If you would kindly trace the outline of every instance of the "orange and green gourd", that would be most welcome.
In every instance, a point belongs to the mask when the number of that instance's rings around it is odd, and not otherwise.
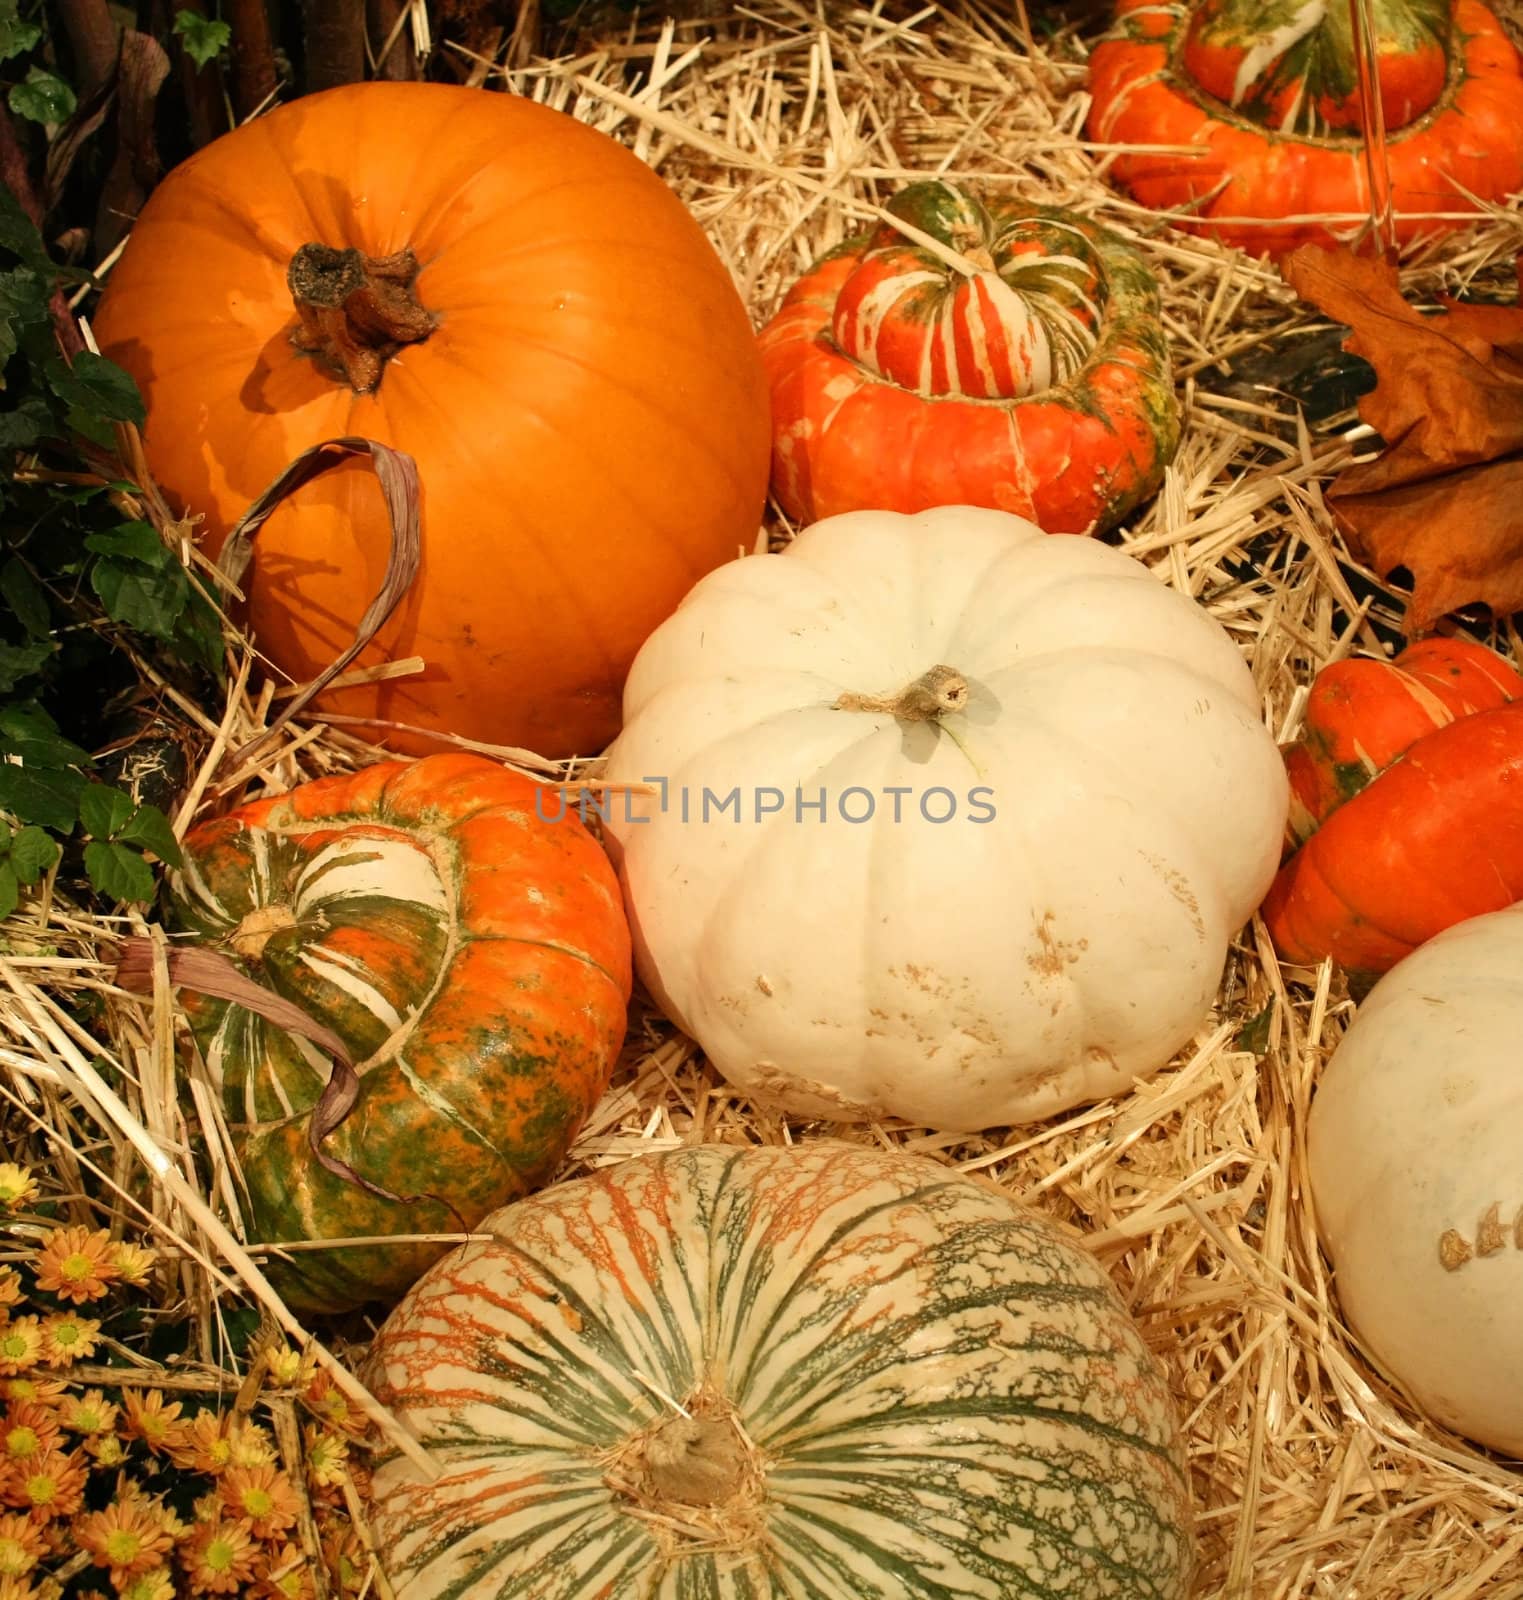
[[[942,505],[970,505],[1013,512],[1051,532],[1090,533],[1110,528],[1157,490],[1179,441],[1180,422],[1156,285],[1138,253],[1120,237],[1077,216],[929,180],[901,190],[885,209],[911,232],[889,221],[827,253],[793,286],[760,337],[770,382],[773,418],[772,489],[786,514],[801,524],[851,510],[919,511]]]
[[[332,1064],[324,1050],[238,1005],[185,990],[184,1003],[238,1160],[246,1239],[257,1244],[456,1232],[549,1178],[608,1081],[624,1037],[631,980],[630,940],[614,874],[601,848],[558,793],[477,756],[444,754],[413,763],[387,761],[252,803],[193,829],[184,841],[184,867],[169,878],[168,924],[234,959],[254,979],[336,1033],[353,1056],[360,1090],[350,1111],[320,1148],[391,1199],[319,1162],[310,1135]],[[419,1242],[274,1252],[266,1270],[293,1308],[330,1312],[397,1297],[446,1246]]]
[[[1186,1462],[1166,1378],[1102,1268],[1078,1238],[990,1185],[919,1156],[813,1139],[790,1148],[700,1146],[628,1160],[507,1206],[418,1283],[380,1328],[361,1376],[441,1469],[432,1483],[389,1447],[374,1462],[370,1524],[396,1599],[651,1600],[1186,1600],[1195,1566]]]
[[[1385,972],[1425,941],[1457,922],[1506,907],[1523,896],[1523,675],[1493,651],[1465,640],[1432,638],[1410,646],[1392,660],[1348,659],[1322,669],[1311,688],[1301,735],[1285,754],[1292,795],[1285,859],[1261,911],[1280,958],[1310,965],[1330,957],[1360,979]]]
[[[1177,214],[1177,225],[1259,253],[1279,254],[1305,241],[1337,245],[1368,226],[1372,210],[1371,161],[1377,163],[1376,210],[1386,193],[1401,243],[1476,220],[1475,201],[1497,201],[1523,186],[1523,72],[1517,51],[1493,14],[1476,0],[1368,0],[1373,74],[1385,152],[1366,152],[1365,105],[1351,0],[1207,0],[1197,6],[1119,0],[1116,25],[1090,54],[1088,138],[1107,147],[1110,175],[1143,206]]]

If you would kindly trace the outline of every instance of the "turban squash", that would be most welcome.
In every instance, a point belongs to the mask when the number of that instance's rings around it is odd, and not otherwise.
[[[442,1469],[436,1482],[422,1482],[407,1458],[386,1451],[376,1457],[369,1516],[396,1600],[497,1600],[503,1596],[854,1600],[1061,1595],[1131,1600],[1185,1600],[1194,1562],[1186,1466],[1166,1381],[1102,1269],[1072,1236],[994,1188],[924,1158],[822,1141],[787,1149],[704,1146],[629,1160],[506,1206],[416,1285],[377,1333],[363,1376]]]
[[[597,751],[617,732],[621,681],[638,646],[696,578],[752,543],[765,505],[769,437],[766,384],[749,319],[730,276],[690,213],[654,172],[613,138],[521,96],[448,85],[375,81],[305,96],[222,137],[170,172],[143,208],[93,321],[102,350],[132,373],[146,397],[146,459],[166,493],[198,517],[213,555],[245,509],[300,453],[331,437],[362,436],[412,455],[422,478],[422,561],[418,579],[358,663],[421,655],[423,674],[325,691],[316,709],[560,755]],[[262,652],[298,682],[313,678],[346,647],[385,570],[390,537],[379,491],[360,464],[346,465],[299,490],[262,527],[249,583],[248,618]],[[371,736],[412,753],[438,749],[437,741],[380,727]]]
[[[1331,956],[1356,976],[1382,973],[1424,942],[1455,922],[1503,908],[1523,896],[1523,676],[1494,652],[1465,640],[1434,638],[1414,644],[1390,661],[1360,658],[1338,662],[1320,671],[1309,695],[1302,735],[1285,757],[1293,795],[1286,858],[1262,907],[1266,925],[1282,960],[1312,964]]]
[[[1137,251],[1118,236],[1076,215],[930,181],[909,186],[885,209],[933,242],[926,246],[889,222],[825,255],[791,289],[760,337],[772,391],[773,491],[786,514],[802,523],[865,508],[909,513],[941,505],[970,505],[1012,512],[1056,534],[1107,530],[1156,491],[1179,443],[1180,421],[1156,284]],[[950,250],[972,271],[947,262]]]
[[[1090,53],[1088,137],[1119,148],[1109,171],[1140,204],[1156,211],[1182,211],[1178,225],[1257,252],[1280,253],[1306,241],[1333,245],[1354,234],[1371,214],[1371,186],[1349,0],[1205,0],[1198,5],[1119,0],[1114,29]],[[1476,0],[1369,0],[1375,46],[1374,64],[1385,143],[1383,170],[1398,239],[1409,242],[1475,218],[1475,201],[1499,201],[1523,186],[1523,73],[1517,51],[1492,13]],[[1460,214],[1444,221],[1423,213]]]
[[[623,1040],[630,985],[630,943],[612,870],[593,836],[533,782],[476,756],[446,754],[317,780],[198,825],[183,841],[184,867],[168,878],[167,924],[237,959],[251,976],[337,1034],[357,1063],[359,1098],[321,1148],[364,1180],[363,1185],[319,1162],[310,1139],[331,1066],[321,1049],[237,1003],[187,992],[185,1006],[240,1161],[247,1238],[263,1244],[456,1231],[549,1177],[607,1082]],[[273,1261],[269,1275],[293,1306],[328,1312],[398,1296],[444,1248],[434,1243],[307,1249]]]

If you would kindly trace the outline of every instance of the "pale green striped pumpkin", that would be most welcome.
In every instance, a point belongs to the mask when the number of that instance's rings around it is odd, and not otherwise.
[[[1069,1235],[992,1187],[927,1159],[822,1141],[786,1150],[707,1146],[631,1160],[500,1209],[482,1226],[491,1238],[461,1246],[427,1272],[380,1329],[365,1372],[375,1391],[443,1468],[432,1484],[400,1453],[380,1457],[373,1480],[372,1527],[398,1600],[996,1600],[1026,1596],[1090,1600],[1182,1600],[1193,1562],[1185,1465],[1165,1381],[1104,1271]]]

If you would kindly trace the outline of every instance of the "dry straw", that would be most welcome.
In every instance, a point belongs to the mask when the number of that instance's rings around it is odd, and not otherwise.
[[[631,144],[685,199],[724,257],[759,323],[810,259],[875,218],[899,184],[937,174],[1087,213],[1137,240],[1158,272],[1187,415],[1186,439],[1161,494],[1118,537],[1164,581],[1203,602],[1231,631],[1252,663],[1268,726],[1281,740],[1294,734],[1311,673],[1337,656],[1389,647],[1397,607],[1340,543],[1322,501],[1325,482],[1359,445],[1333,428],[1310,429],[1282,394],[1222,380],[1219,367],[1315,334],[1321,325],[1267,266],[1175,233],[1104,186],[1105,153],[1084,143],[1084,45],[1043,6],[825,6],[763,0],[740,9],[700,10],[570,45],[552,62],[528,54],[526,25],[469,65],[473,81],[542,99]],[[930,1154],[1083,1229],[1171,1376],[1189,1439],[1203,1564],[1197,1593],[1236,1600],[1499,1600],[1523,1595],[1523,1474],[1428,1423],[1370,1363],[1338,1318],[1307,1199],[1303,1133],[1317,1073],[1353,1010],[1330,971],[1282,972],[1257,921],[1234,946],[1215,1013],[1171,1068],[1129,1096],[1044,1125],[966,1138],[888,1124],[850,1130],[864,1142]],[[112,989],[102,953],[127,927],[86,917],[53,893],[9,922],[0,1003],[0,1115],[8,1154],[46,1164],[65,1193],[116,1193],[121,1227],[151,1226],[182,1263],[166,1293],[190,1298],[201,1382],[242,1381],[217,1330],[235,1286],[293,1331],[259,1283],[256,1242],[226,1236],[238,1182],[218,1112],[202,1083],[174,1090],[174,1009],[162,988],[150,1004]],[[694,1141],[791,1144],[818,1132],[737,1099],[659,1017],[637,1011],[617,1082],[586,1126],[562,1176]],[[285,725],[242,772],[227,757],[264,728],[288,691],[250,662],[224,708],[177,707],[204,758],[176,822],[181,833],[197,813],[374,759],[359,729],[306,719]],[[1404,271],[1409,295],[1513,282],[1523,220],[1498,210],[1484,224],[1421,253]],[[88,996],[106,1018],[112,1051],[81,1031],[69,1011]],[[222,1156],[206,1194],[186,1153],[193,1132]],[[496,753],[543,776],[550,766],[523,752]],[[1518,637],[1505,625],[1495,642],[1520,658]]]

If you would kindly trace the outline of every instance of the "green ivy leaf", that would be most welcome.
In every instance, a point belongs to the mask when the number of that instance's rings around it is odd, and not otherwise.
[[[0,706],[0,755],[15,755],[32,767],[60,769],[93,765],[93,759],[85,749],[63,737],[55,721],[42,707],[32,702]],[[76,817],[72,814],[67,825],[71,828]]]
[[[13,645],[0,642],[0,694],[13,693],[17,685],[37,672],[56,651],[57,645],[49,638],[40,638],[21,645]]]
[[[82,792],[79,799],[79,817],[84,829],[93,839],[104,840],[115,838],[135,813],[134,803],[129,795],[108,785],[91,782]]]
[[[169,568],[157,571],[141,562],[123,562],[103,557],[91,568],[90,583],[112,620],[165,641],[172,637],[175,623],[185,607],[189,585],[177,561]]]
[[[141,520],[122,524],[112,529],[88,534],[85,540],[86,548],[101,555],[120,556],[158,566],[163,564],[163,559],[171,554],[152,525]]]
[[[158,807],[144,804],[137,809],[124,825],[117,830],[114,835],[120,842],[139,845],[169,865],[178,867],[182,862],[182,855],[168,818]]]
[[[42,30],[37,24],[23,21],[17,13],[15,3],[0,7],[0,61],[8,60],[29,50],[39,42],[42,36]]]
[[[19,882],[16,872],[7,859],[0,859],[0,918],[7,917],[16,909],[19,902]]]
[[[26,79],[12,87],[8,99],[9,108],[24,119],[44,124],[57,124],[66,121],[76,109],[77,99],[73,90],[62,78],[34,64],[29,69]]]
[[[198,68],[203,68],[227,47],[232,36],[229,23],[212,19],[192,10],[182,9],[176,13],[172,31],[181,37],[185,51]]]
[[[48,317],[46,286],[35,272],[24,266],[0,274],[0,365],[7,363],[20,347],[22,330],[46,321]]]
[[[35,825],[27,825],[18,831],[10,842],[9,861],[19,881],[27,886],[37,882],[61,857],[61,848],[58,842],[42,828]]]
[[[71,769],[27,766],[6,762],[0,764],[0,807],[24,822],[38,824],[64,835],[72,830],[78,818],[79,797],[85,786],[85,777]]]
[[[52,390],[66,405],[107,420],[142,424],[146,418],[145,405],[135,382],[122,367],[89,351],[80,351],[66,368],[61,363],[49,374]]]
[[[32,639],[46,639],[51,630],[52,614],[46,594],[26,564],[19,557],[13,556],[0,565],[0,594]]]
[[[0,451],[16,451],[31,448],[41,439],[57,432],[50,409],[40,397],[28,396],[12,411],[0,413]]]
[[[94,840],[85,846],[84,863],[91,883],[97,892],[116,901],[137,902],[152,900],[155,892],[155,876],[140,852],[120,843]]]
[[[18,257],[24,265],[32,268],[50,282],[58,270],[50,260],[40,233],[9,186],[0,184],[0,245]]]

